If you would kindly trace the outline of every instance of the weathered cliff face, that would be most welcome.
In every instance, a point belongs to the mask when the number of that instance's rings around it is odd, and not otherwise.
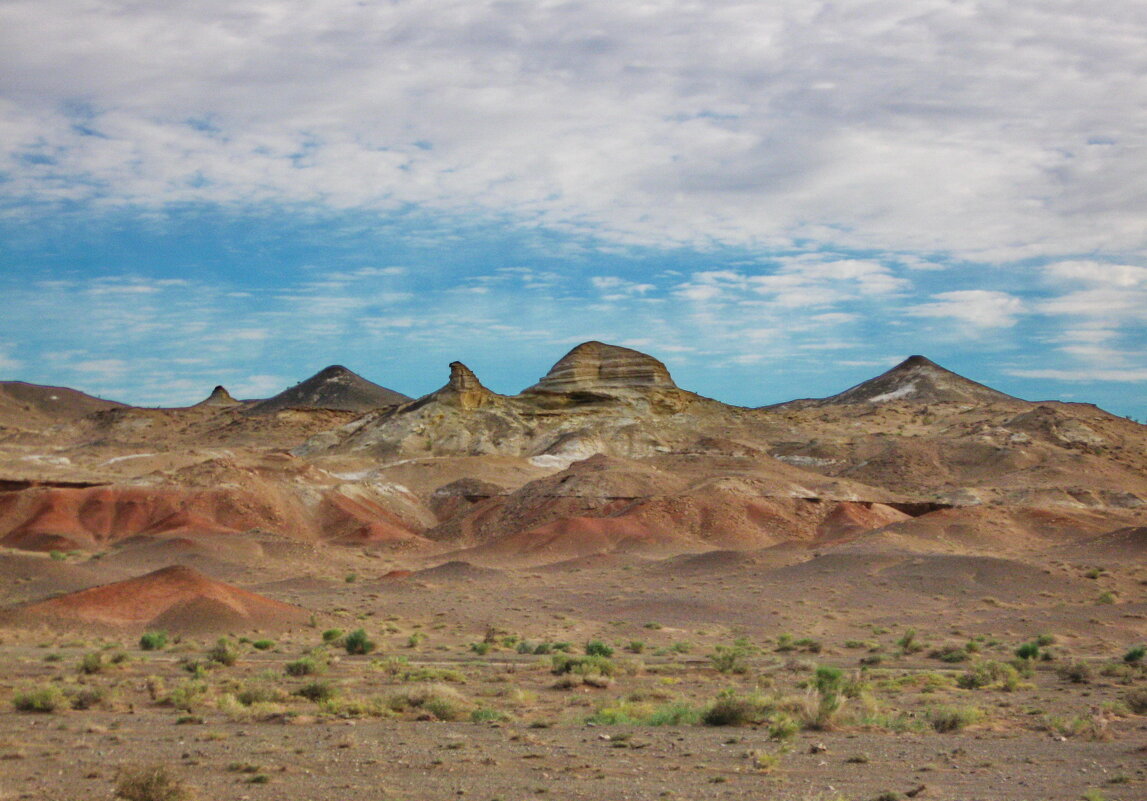
[[[677,388],[663,363],[638,351],[589,341],[564,356],[538,384],[515,396],[502,396],[487,390],[473,372],[459,362],[452,363],[449,382],[437,391],[404,406],[374,413],[336,433],[316,437],[295,452],[304,455],[364,452],[383,458],[423,455],[475,456],[493,454],[544,458],[557,467],[599,453],[621,456],[646,456],[684,446],[708,425],[738,413],[731,408]]]
[[[522,394],[541,392],[559,393],[576,392],[591,392],[600,390],[650,388],[677,388],[663,362],[635,350],[594,341],[590,341],[577,346],[556,363],[542,380]]]

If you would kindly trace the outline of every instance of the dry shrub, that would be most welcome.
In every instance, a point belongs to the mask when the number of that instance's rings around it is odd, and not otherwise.
[[[128,801],[189,801],[195,798],[194,792],[180,779],[172,774],[164,765],[148,765],[121,768],[117,775],[114,797]]]

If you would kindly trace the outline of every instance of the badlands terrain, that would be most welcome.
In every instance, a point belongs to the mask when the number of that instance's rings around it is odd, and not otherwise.
[[[442,389],[415,400],[334,365],[269,400],[236,400],[222,386],[191,408],[135,408],[59,387],[0,383],[0,799],[158,798],[333,799],[869,799],[1145,799],[1147,782],[1147,427],[1088,405],[1015,399],[918,356],[835,396],[756,408],[733,407],[678,387],[661,361],[633,350],[590,341],[565,354],[539,382],[512,397],[491,392],[465,364],[452,363]]]

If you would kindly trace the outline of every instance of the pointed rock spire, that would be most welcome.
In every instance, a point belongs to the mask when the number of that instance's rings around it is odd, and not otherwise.
[[[206,399],[200,402],[197,406],[202,407],[225,407],[239,405],[241,402],[237,400],[230,394],[226,388],[221,385],[217,385]]]
[[[455,361],[450,364],[450,376],[447,385],[436,393],[440,400],[455,399],[462,408],[467,410],[482,407],[495,394],[484,387],[474,372],[461,362]]]
[[[485,389],[474,372],[461,362],[455,361],[450,364],[450,376],[448,385],[451,390],[458,392],[480,391]]]

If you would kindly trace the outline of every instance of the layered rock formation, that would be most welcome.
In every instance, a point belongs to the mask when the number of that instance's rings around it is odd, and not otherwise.
[[[645,388],[677,388],[663,362],[635,350],[594,341],[579,344],[557,362],[543,378],[525,392],[548,392],[553,393],[592,392],[601,390]]]

